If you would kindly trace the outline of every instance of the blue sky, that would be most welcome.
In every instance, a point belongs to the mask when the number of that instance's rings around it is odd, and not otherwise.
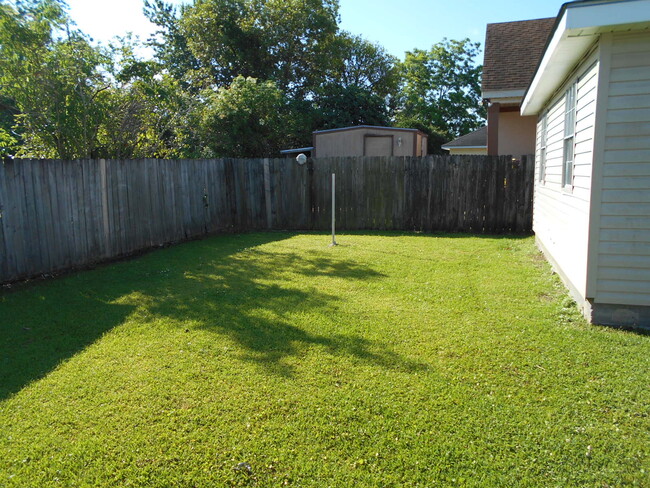
[[[563,2],[559,0],[492,0],[488,1],[438,0],[340,0],[341,28],[384,46],[389,53],[402,58],[405,51],[416,48],[427,49],[444,38],[455,39],[469,38],[483,44],[486,23],[501,22],[556,16]],[[142,14],[142,0],[68,0],[71,16],[82,30],[98,41],[106,43],[115,35],[122,35],[130,31],[146,40],[154,28]],[[185,0],[172,0],[178,4]]]
[[[484,45],[486,23],[514,21],[556,16],[563,2],[558,0],[493,0],[487,1],[437,0],[340,0],[341,28],[363,36],[369,40],[382,44],[391,54],[402,58],[405,51],[415,48],[426,49],[445,38],[458,39],[469,38]]]

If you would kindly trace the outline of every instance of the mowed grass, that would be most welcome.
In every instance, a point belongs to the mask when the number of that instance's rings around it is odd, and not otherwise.
[[[65,277],[14,288],[0,293],[0,487],[100,486],[187,487],[251,486],[262,487],[494,486],[650,486],[650,335],[587,325],[529,238],[399,234],[340,235],[338,247],[328,247],[328,236],[279,234],[228,235],[185,244]]]

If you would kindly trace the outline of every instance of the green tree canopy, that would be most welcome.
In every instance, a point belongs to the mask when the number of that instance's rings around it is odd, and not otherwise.
[[[330,46],[332,60],[326,79],[315,91],[314,101],[318,116],[318,129],[325,129],[363,124],[374,125],[390,125],[389,100],[396,95],[398,81],[397,59],[390,55],[380,46],[369,42],[361,37],[345,32],[339,32]]]
[[[329,48],[332,59],[325,83],[338,85],[345,88],[353,86],[364,89],[379,97],[394,96],[399,83],[398,59],[387,53],[382,46],[369,42],[362,37],[354,35],[348,32],[342,31],[337,34]]]
[[[333,84],[326,86],[319,90],[317,102],[318,125],[319,129],[325,129],[345,127],[357,125],[374,125],[385,126],[390,125],[390,119],[385,99],[364,88],[354,84],[348,86]]]
[[[206,157],[265,157],[276,154],[281,148],[283,133],[285,132],[283,115],[287,102],[281,90],[271,81],[262,81],[249,77],[237,76],[229,87],[222,87],[215,91],[207,89],[203,94],[205,104],[201,112],[200,130]]]
[[[480,66],[475,64],[479,44],[445,39],[428,50],[414,49],[401,63],[379,45],[339,29],[338,0],[197,0],[177,8],[165,0],[145,0],[144,14],[159,27],[156,35],[147,42],[154,48],[154,59],[144,60],[135,55],[137,43],[126,37],[107,47],[96,46],[70,23],[65,0],[16,0],[0,3],[0,155],[70,158],[89,157],[177,157],[222,156],[255,157],[276,155],[280,148],[310,145],[312,130],[362,124],[407,126],[428,132],[431,152],[435,152],[443,141],[482,125],[484,112],[479,103]]]
[[[93,156],[99,126],[106,115],[104,91],[110,87],[101,68],[108,60],[105,52],[90,45],[86,38],[78,31],[70,29],[65,12],[65,3],[54,0],[31,0],[16,2],[15,6],[4,4],[0,6],[0,88],[2,96],[13,102],[20,131],[23,138],[20,154],[44,157],[75,158]]]
[[[154,49],[156,59],[164,69],[175,79],[181,81],[183,89],[195,92],[200,90],[200,85],[192,76],[201,69],[201,63],[189,48],[187,39],[180,25],[180,20],[190,6],[182,5],[178,8],[161,0],[144,0],[144,14],[150,21],[158,27],[156,34],[148,41],[150,46]]]
[[[200,98],[182,87],[182,82],[163,70],[159,62],[152,60],[144,60],[136,55],[136,48],[140,45],[130,37],[120,38],[112,48],[110,72],[113,80],[113,88],[109,91],[107,99],[110,115],[99,128],[97,152],[104,157],[117,158],[149,157],[166,158],[186,158],[197,157],[200,153],[197,135],[196,107],[200,105]]]
[[[401,66],[401,84],[396,117],[398,123],[405,120],[418,121],[425,126],[431,127],[451,137],[466,133],[483,125],[485,113],[480,103],[480,86],[481,66],[474,64],[479,52],[479,44],[466,39],[461,41],[444,39],[443,41],[432,46],[430,50],[415,50],[406,53],[405,59]]]
[[[274,81],[283,92],[302,99],[322,81],[329,61],[325,48],[337,31],[338,13],[338,0],[203,0],[195,3],[184,11],[180,19],[180,27],[191,53],[201,63],[201,68],[209,73],[218,86],[227,86],[238,76],[251,77]]]

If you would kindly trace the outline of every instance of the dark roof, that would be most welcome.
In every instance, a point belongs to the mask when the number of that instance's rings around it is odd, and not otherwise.
[[[313,150],[315,148],[312,146],[310,147],[294,148],[290,149],[280,150],[281,155],[282,154],[289,154],[309,152]]]
[[[487,127],[482,127],[474,131],[464,135],[441,146],[445,149],[449,148],[470,147],[487,147]]]
[[[487,24],[482,80],[482,92],[502,90],[525,90],[531,82],[543,53],[549,36],[554,26],[556,17],[532,20]]]

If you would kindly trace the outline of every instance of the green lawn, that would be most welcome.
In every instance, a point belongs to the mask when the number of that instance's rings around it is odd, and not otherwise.
[[[98,486],[195,487],[244,486],[268,487],[489,486],[650,486],[650,335],[587,325],[529,238],[402,234],[358,234],[337,236],[341,246],[330,248],[327,235],[274,233],[217,237],[185,244],[93,270],[0,292],[0,487]]]

